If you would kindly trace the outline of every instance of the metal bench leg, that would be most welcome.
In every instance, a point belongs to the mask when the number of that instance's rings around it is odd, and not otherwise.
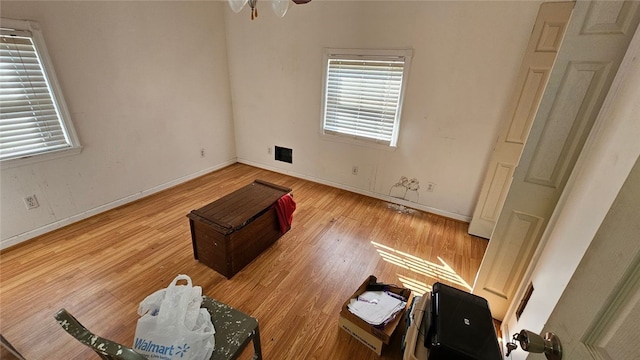
[[[262,360],[261,346],[260,339],[259,326],[256,326],[254,333],[252,337],[252,341],[254,346],[254,353],[253,360]]]

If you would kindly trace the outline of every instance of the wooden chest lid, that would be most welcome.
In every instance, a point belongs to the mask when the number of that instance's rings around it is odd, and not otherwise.
[[[291,192],[291,189],[260,180],[255,180],[254,182],[243,187],[197,210],[193,210],[187,216],[193,220],[199,220],[209,223],[222,233],[229,233],[240,229],[267,211],[280,197]]]

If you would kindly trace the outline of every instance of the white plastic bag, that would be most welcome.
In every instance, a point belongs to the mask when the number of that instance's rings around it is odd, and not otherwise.
[[[178,275],[166,289],[161,289],[150,295],[141,302],[138,311],[141,316],[137,324],[134,345],[134,349],[149,359],[166,360],[178,359],[183,360],[204,360],[210,358],[215,345],[214,335],[215,331],[208,311],[200,307],[202,300],[202,289],[198,286],[193,286],[190,278],[186,275]],[[176,285],[179,280],[186,280],[187,285]]]

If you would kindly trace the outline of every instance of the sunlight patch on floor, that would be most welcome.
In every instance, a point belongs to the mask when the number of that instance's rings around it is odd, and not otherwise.
[[[432,286],[420,281],[407,277],[403,275],[397,274],[398,278],[402,284],[402,286],[409,289],[416,294],[424,294],[432,291]]]
[[[438,258],[441,264],[437,264],[412,255],[372,241],[371,243],[382,258],[386,261],[402,268],[410,270],[418,274],[424,275],[435,279],[439,281],[446,281],[461,286],[470,292],[473,288],[461,277],[455,271],[455,270],[439,257]],[[409,278],[403,275],[398,275],[399,279],[405,287],[417,293],[424,293],[431,290],[431,286],[423,282]]]

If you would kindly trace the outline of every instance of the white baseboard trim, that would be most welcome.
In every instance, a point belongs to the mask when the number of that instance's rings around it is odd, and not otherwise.
[[[391,203],[465,222],[469,222],[471,217],[445,211],[435,208],[396,198],[386,195],[364,190],[300,173],[270,166],[266,164],[254,162],[246,159],[239,158],[236,160],[230,160],[212,167],[201,170],[197,172],[171,181],[108,203],[69,217],[14,236],[9,238],[0,240],[0,250],[16,245],[51,231],[115,208],[177,185],[214,171],[224,168],[237,162],[275,172],[284,174],[333,187],[367,196]]]
[[[0,249],[5,249],[31,239],[38,236],[65,226],[126,204],[169,188],[180,184],[211,172],[224,168],[237,162],[236,158],[222,163],[179,178],[151,188],[99,206],[83,212],[34,229],[14,236],[9,238],[0,240]]]
[[[322,184],[359,194],[396,204],[422,211],[469,223],[472,217],[459,214],[453,213],[419,204],[414,202],[407,201],[382,194],[364,190],[353,187],[347,185],[325,180],[296,172],[270,166],[265,164],[252,161],[246,159],[238,158],[237,162],[256,167],[275,172],[284,174]]]

